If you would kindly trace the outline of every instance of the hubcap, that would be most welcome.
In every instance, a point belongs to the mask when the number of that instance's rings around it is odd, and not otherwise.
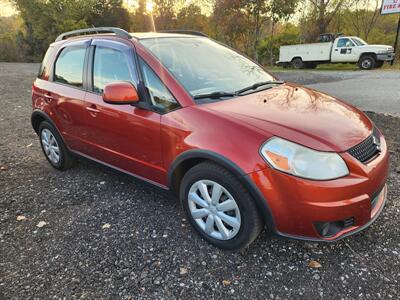
[[[239,209],[235,200],[231,194],[221,185],[211,180],[199,180],[192,185],[188,194],[188,204],[191,215],[199,227],[203,231],[208,235],[219,240],[228,240],[236,236],[240,229],[241,225],[241,218]]]
[[[370,68],[371,64],[371,61],[368,59],[364,60],[363,59],[362,66],[362,67],[366,69],[369,68]]]
[[[58,144],[54,136],[51,132],[51,131],[47,129],[43,129],[41,133],[41,141],[46,155],[51,162],[55,164],[59,163],[60,159],[60,152]]]

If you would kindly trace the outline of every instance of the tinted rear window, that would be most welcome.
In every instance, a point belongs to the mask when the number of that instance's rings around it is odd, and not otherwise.
[[[74,46],[64,48],[60,54],[55,64],[54,81],[70,85],[77,87],[83,87],[83,76],[84,62],[86,50],[86,46]]]

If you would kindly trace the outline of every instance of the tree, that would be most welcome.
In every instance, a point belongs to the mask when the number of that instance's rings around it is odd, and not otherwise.
[[[333,19],[351,0],[309,0],[311,13],[308,19],[303,20],[303,25],[307,25],[307,29],[306,38],[308,41],[313,40],[320,34],[327,32],[327,29]]]
[[[95,26],[118,26],[129,30],[129,15],[125,8],[122,7],[122,0],[25,0],[13,0],[16,6],[24,23],[24,30],[19,31],[19,41],[26,52],[25,55],[29,61],[37,61],[41,59],[48,46],[60,33],[76,29],[85,28]]]

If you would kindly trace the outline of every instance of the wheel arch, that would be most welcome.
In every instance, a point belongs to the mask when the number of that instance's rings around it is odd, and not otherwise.
[[[359,61],[364,57],[367,56],[372,56],[375,60],[376,62],[377,60],[377,54],[373,52],[364,52],[360,54]]]
[[[300,56],[294,56],[293,58],[292,56],[291,62],[293,62],[293,60],[297,59],[301,59],[303,61],[302,57]]]
[[[39,109],[36,109],[32,112],[31,117],[31,124],[34,130],[37,134],[39,134],[39,130],[40,124],[44,121],[46,121],[50,123],[57,131],[64,143],[66,145],[63,137],[61,133],[56,125],[52,120],[46,113]]]
[[[246,188],[249,192],[254,200],[267,227],[271,232],[276,233],[276,228],[272,213],[268,204],[268,201],[262,194],[250,177],[236,164],[227,158],[215,152],[207,150],[199,150],[189,150],[180,154],[171,165],[168,172],[168,184],[170,191],[176,195],[179,193],[180,183],[183,177],[189,169],[202,162],[209,161],[219,165],[223,167],[233,174]]]

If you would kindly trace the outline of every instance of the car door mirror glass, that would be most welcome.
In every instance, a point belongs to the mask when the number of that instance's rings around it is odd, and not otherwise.
[[[114,82],[106,85],[103,90],[103,101],[110,104],[134,104],[139,102],[139,97],[136,89],[131,82]]]

